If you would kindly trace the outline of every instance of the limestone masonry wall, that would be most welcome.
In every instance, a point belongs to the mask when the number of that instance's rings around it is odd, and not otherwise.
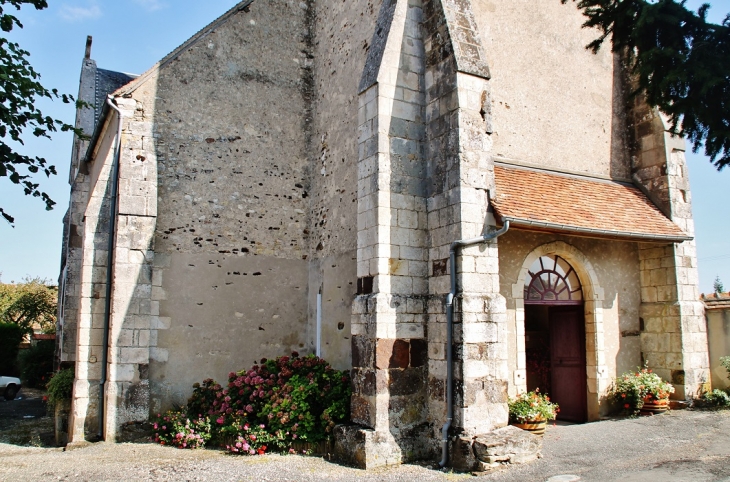
[[[626,118],[620,76],[609,46],[604,46],[596,56],[584,47],[598,36],[599,32],[580,28],[585,19],[572,2],[563,5],[559,2],[537,2],[526,0],[504,2],[487,0],[471,2],[492,74],[491,80],[495,131],[493,136],[495,157],[565,171],[575,171],[588,174],[628,179],[630,175],[626,144]]]

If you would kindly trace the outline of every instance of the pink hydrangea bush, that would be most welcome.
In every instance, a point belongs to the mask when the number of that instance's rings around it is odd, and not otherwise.
[[[163,445],[168,445],[179,448],[185,448],[189,449],[202,448],[211,437],[211,424],[207,417],[202,417],[190,420],[185,413],[170,410],[164,414],[158,414],[153,421],[154,441]]]
[[[229,373],[228,383],[224,386],[211,379],[206,379],[200,384],[195,384],[193,393],[187,404],[186,413],[177,415],[186,420],[204,420],[208,423],[210,443],[226,448],[232,454],[258,454],[273,450],[287,451],[296,442],[317,443],[331,437],[334,426],[348,419],[351,390],[348,374],[334,369],[324,360],[313,355],[301,357],[295,352],[290,356],[285,356],[272,360],[263,359],[249,370]],[[171,444],[169,437],[156,436],[160,443]],[[192,443],[185,440],[186,448]]]
[[[194,386],[195,390],[188,403],[189,413],[207,414],[214,422],[214,438],[216,431],[222,435],[223,440],[236,433],[235,426],[240,425],[242,420],[252,425],[265,425],[269,433],[281,439],[284,443],[298,441],[316,443],[329,437],[335,425],[344,421],[349,417],[350,381],[347,373],[333,369],[326,361],[313,355],[300,357],[295,351],[291,357],[285,356],[272,360],[262,359],[260,363],[247,370],[229,373],[228,385],[223,386],[210,379]]]
[[[230,454],[245,455],[262,455],[269,450],[282,448],[282,442],[280,434],[273,435],[268,432],[264,424],[256,425],[244,424],[241,430],[232,443],[226,445],[226,449]]]

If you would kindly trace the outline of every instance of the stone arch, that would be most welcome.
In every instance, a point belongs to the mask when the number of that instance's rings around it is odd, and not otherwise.
[[[540,246],[531,251],[525,258],[517,278],[517,282],[512,287],[512,295],[515,305],[517,347],[516,360],[517,372],[514,378],[517,392],[526,391],[525,318],[524,287],[530,266],[539,258],[548,255],[558,255],[566,260],[573,267],[581,281],[583,289],[586,341],[586,370],[588,391],[587,395],[588,421],[598,420],[600,416],[599,409],[600,401],[607,391],[610,384],[606,362],[603,319],[603,311],[604,291],[599,282],[598,277],[588,258],[574,246],[562,241],[554,241]]]

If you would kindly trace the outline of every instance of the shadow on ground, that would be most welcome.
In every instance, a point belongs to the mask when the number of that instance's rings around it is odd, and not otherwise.
[[[29,388],[23,388],[13,401],[0,400],[0,443],[22,446],[55,447],[53,418],[48,415],[46,404],[43,399],[45,393],[41,390]]]

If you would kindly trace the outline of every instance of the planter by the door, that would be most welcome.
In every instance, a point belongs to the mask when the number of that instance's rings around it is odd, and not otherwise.
[[[535,435],[539,436],[543,436],[545,432],[547,424],[546,420],[529,420],[522,422],[512,422],[511,425],[527,431]]]
[[[657,400],[650,398],[644,399],[644,403],[640,410],[641,415],[654,415],[664,413],[669,409],[669,399]]]

